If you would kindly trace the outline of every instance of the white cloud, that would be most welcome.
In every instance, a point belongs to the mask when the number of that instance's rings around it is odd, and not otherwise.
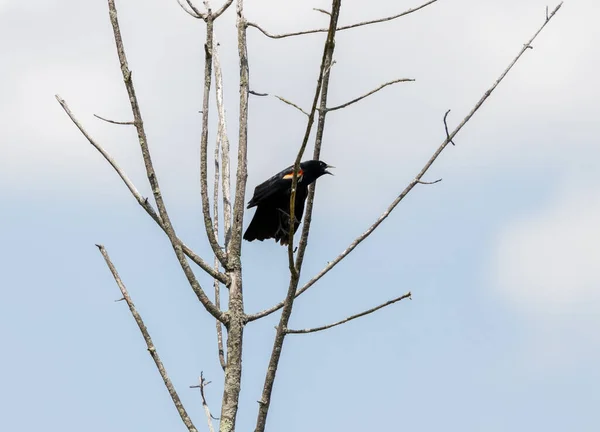
[[[598,264],[600,259],[600,197],[597,184],[592,187],[573,183],[562,189],[550,205],[511,223],[499,234],[493,266],[493,274],[496,286],[501,294],[518,307],[537,312],[555,314],[577,309],[600,297],[600,268]]]
[[[545,2],[509,0],[502,4],[502,13],[489,5],[459,0],[452,2],[440,2],[412,15],[386,24],[340,33],[330,94],[331,105],[342,103],[396,77],[414,77],[418,81],[391,87],[343,111],[329,115],[322,158],[335,165],[345,185],[338,194],[345,203],[356,193],[368,196],[381,183],[392,184],[383,194],[390,196],[415,174],[444,136],[441,117],[446,109],[453,108],[449,125],[456,125],[493,81],[543,17]],[[57,182],[74,177],[72,166],[77,164],[80,184],[97,181],[85,172],[103,166],[52,98],[59,91],[86,127],[128,171],[139,164],[135,135],[127,129],[106,125],[91,117],[94,112],[118,119],[130,118],[104,3],[88,6],[74,0],[59,2],[47,10],[37,8],[39,1],[29,2],[32,11],[9,7],[12,19],[0,28],[0,40],[12,40],[6,63],[11,67],[0,70],[0,92],[4,98],[0,111],[7,126],[2,133],[8,156],[0,160],[0,181],[21,175],[24,189],[39,182]],[[593,102],[599,98],[591,73],[596,60],[586,55],[597,42],[596,32],[582,38],[580,34],[594,28],[593,0],[580,0],[580,6],[558,16],[537,43],[458,138],[461,150],[452,153],[452,174],[469,173],[475,165],[503,169],[511,161],[547,166],[561,160],[568,141],[570,158],[579,164],[593,141]],[[120,22],[155,160],[161,176],[177,182],[182,164],[196,159],[202,64],[202,28],[175,5],[157,1],[119,3]],[[323,35],[274,41],[263,37],[256,29],[249,29],[252,89],[281,95],[306,107],[310,103]],[[250,156],[250,186],[293,159],[306,122],[296,111],[270,98],[251,98]],[[274,32],[325,26],[326,16],[311,9],[330,6],[323,1],[285,3],[263,0],[247,3],[248,17]],[[232,9],[217,26],[225,75],[225,97],[228,110],[230,130],[234,138],[237,108],[237,45],[232,27],[235,16]],[[361,3],[345,5],[340,21],[349,23],[394,13],[408,6],[380,0],[367,11]]]
[[[600,260],[600,184],[598,176],[592,170],[592,179],[579,175],[562,185],[548,204],[518,219],[511,221],[498,233],[488,273],[490,285],[494,287],[496,295],[507,302],[516,314],[512,316],[520,323],[519,332],[513,336],[519,347],[513,352],[515,364],[522,364],[530,373],[556,376],[557,371],[582,367],[600,356],[600,339],[594,329],[598,327],[600,312],[600,272],[598,264]]]

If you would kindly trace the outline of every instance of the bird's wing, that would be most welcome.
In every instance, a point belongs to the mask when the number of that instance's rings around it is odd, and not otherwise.
[[[285,191],[289,189],[292,181],[293,166],[290,166],[279,173],[273,176],[264,182],[255,187],[254,193],[252,198],[248,203],[247,208],[251,208],[281,192]],[[299,176],[299,180],[301,180],[302,170],[300,170]]]

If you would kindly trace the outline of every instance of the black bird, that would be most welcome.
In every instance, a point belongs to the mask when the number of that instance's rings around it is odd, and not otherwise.
[[[287,245],[289,240],[290,204],[290,198],[293,175],[293,167],[292,165],[256,187],[252,198],[249,202],[247,208],[257,207],[254,217],[245,232],[243,238],[248,241],[258,240],[262,241],[266,239],[273,238],[282,245]],[[295,200],[295,219],[294,233],[296,232],[301,221],[308,192],[308,186],[325,174],[333,174],[326,170],[333,167],[319,160],[310,160],[301,163],[298,178],[297,190]]]

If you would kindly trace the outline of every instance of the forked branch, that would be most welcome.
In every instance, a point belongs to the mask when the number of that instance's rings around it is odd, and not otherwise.
[[[331,261],[316,275],[311,279],[300,289],[295,293],[296,297],[302,294],[338,264],[377,228],[391,213],[395,208],[414,187],[418,184],[427,183],[422,181],[423,177],[442,152],[458,133],[473,116],[505,77],[521,57],[529,48],[533,42],[562,6],[562,1],[548,16],[544,22],[529,40],[528,42],[524,44],[517,55],[494,83],[484,94],[456,128],[450,133],[446,137],[417,175],[379,217],[364,233],[359,236],[340,254],[335,259]],[[247,315],[248,322],[262,318],[284,307],[285,300],[270,308],[255,314]]]
[[[153,165],[149,149],[148,142],[141,113],[132,78],[132,74],[129,68],[125,52],[118,20],[117,12],[114,0],[108,0],[109,13],[122,74],[129,99],[146,172],[164,229],[170,241],[181,267],[192,288],[207,311],[221,322],[227,322],[227,315],[218,309],[205,294],[191,268],[183,251],[182,245],[177,237],[167,211]]]
[[[138,203],[166,234],[166,228],[161,218],[152,206],[147,198],[143,197],[131,180],[110,154],[94,139],[91,136],[71,111],[66,101],[56,94],[55,97],[67,115],[88,141],[105,159],[113,168],[125,184]],[[205,271],[212,277],[217,279],[228,286],[229,280],[228,276],[220,272],[213,270],[210,265],[180,240],[176,236],[176,241],[180,244],[184,253],[195,263]]]
[[[335,31],[341,31],[359,27],[393,20],[412,13],[424,8],[434,3],[439,0],[431,0],[417,7],[409,9],[398,14],[373,20],[365,21],[349,25],[338,27]],[[280,39],[295,36],[317,33],[323,33],[328,32],[328,28],[315,29],[289,33],[279,34],[272,34],[265,30],[256,23],[248,22],[248,26],[256,28],[266,36],[273,39]],[[319,9],[315,9],[322,13],[330,14],[327,12]]]
[[[395,298],[377,306],[357,314],[355,314],[344,319],[331,324],[313,328],[301,329],[296,330],[292,329],[286,329],[286,334],[301,334],[312,333],[332,328],[348,322],[353,320],[367,315],[407,298],[411,298],[411,293],[409,292],[399,297]]]
[[[187,6],[183,5],[182,0],[177,0],[177,1],[181,8],[191,16],[197,19],[202,19],[206,21],[209,16],[212,17],[213,21],[221,15],[230,7],[234,0],[227,0],[220,9],[213,13],[207,6],[207,13],[202,12],[195,6],[191,0],[186,0]]]
[[[129,308],[132,315],[138,326],[147,346],[148,351],[154,361],[156,366],[176,408],[182,420],[189,432],[198,432],[184,407],[165,369],[141,316],[136,309],[128,292],[108,254],[103,245],[96,245],[99,249],[119,288]]]

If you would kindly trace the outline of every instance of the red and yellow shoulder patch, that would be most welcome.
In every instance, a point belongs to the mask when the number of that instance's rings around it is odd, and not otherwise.
[[[289,180],[293,180],[293,172],[288,174],[287,174],[283,176],[283,179]],[[303,175],[303,171],[301,168],[298,173],[298,179],[299,181],[302,177]]]

